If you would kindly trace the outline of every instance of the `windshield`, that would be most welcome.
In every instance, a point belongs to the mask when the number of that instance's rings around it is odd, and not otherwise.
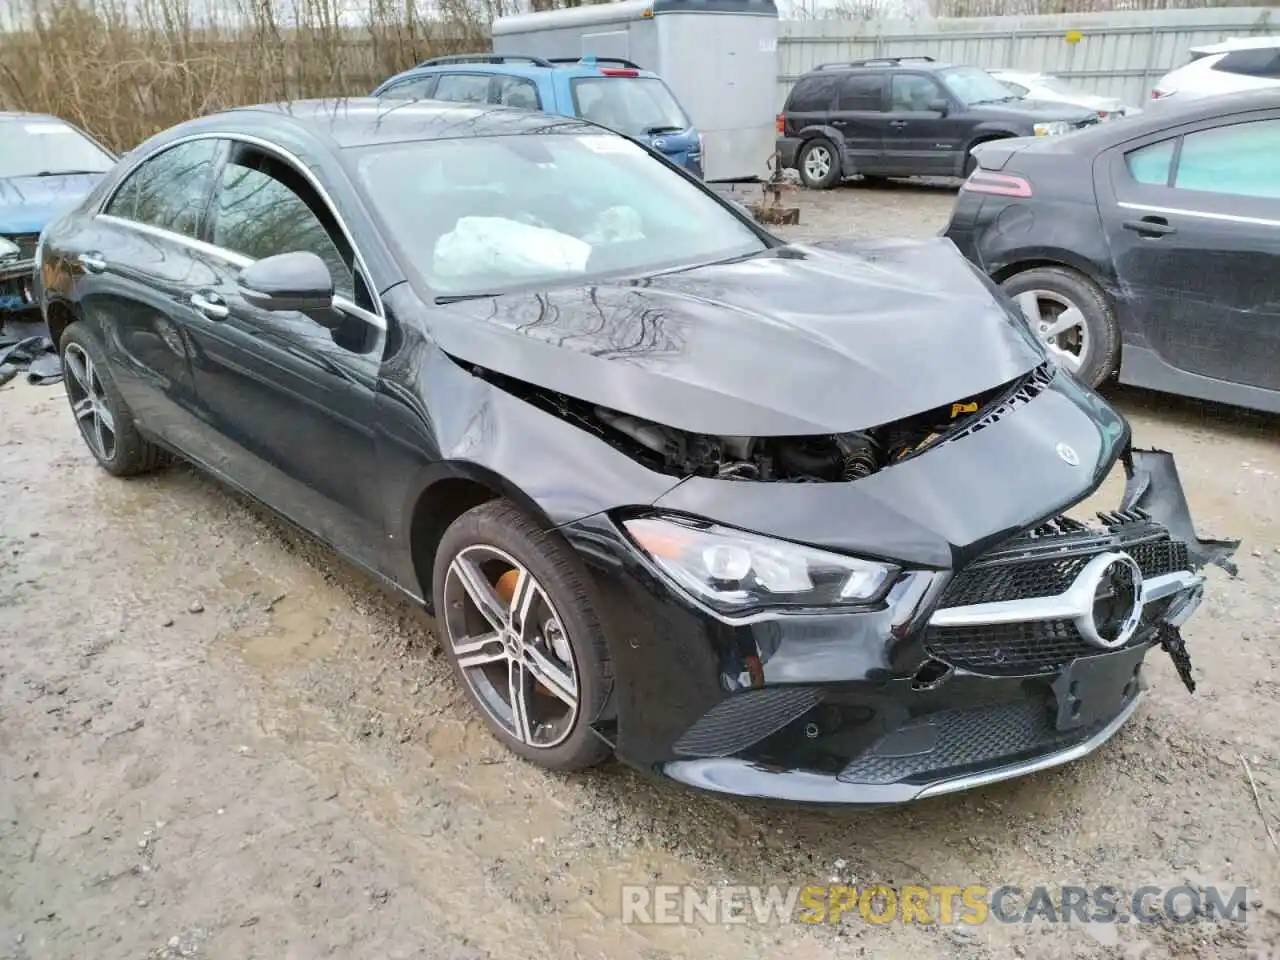
[[[462,297],[560,283],[584,283],[609,275],[634,276],[750,255],[768,247],[762,237],[717,200],[630,140],[609,134],[577,135],[538,134],[420,142],[366,148],[357,165],[359,179],[407,264],[437,297]]]
[[[638,137],[654,134],[683,131],[691,125],[667,86],[658,78],[601,76],[577,78],[570,82],[578,116],[629,136]]]
[[[1018,99],[1007,87],[989,73],[976,67],[957,67],[939,71],[939,75],[954,96],[967,105],[974,105],[986,103],[995,103]]]
[[[114,162],[112,158],[78,131],[61,121],[45,118],[20,118],[0,120],[0,179],[17,177],[86,172],[99,173],[110,169]]]
[[[1052,93],[1062,96],[1077,97],[1090,95],[1086,90],[1060,78],[1052,76],[1044,76],[1039,78],[1037,85]]]

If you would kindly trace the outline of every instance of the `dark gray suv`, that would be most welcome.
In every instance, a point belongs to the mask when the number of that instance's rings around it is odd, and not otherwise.
[[[783,166],[798,169],[804,185],[824,190],[855,174],[869,180],[897,176],[968,176],[974,164],[968,152],[978,143],[1010,137],[1060,135],[1098,122],[1098,114],[1083,108],[1020,99],[990,74],[976,67],[941,63],[928,56],[883,58],[821,65],[797,80],[778,119],[780,149]]]

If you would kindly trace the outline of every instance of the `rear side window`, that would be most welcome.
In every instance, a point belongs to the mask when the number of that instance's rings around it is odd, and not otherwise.
[[[467,74],[441,74],[432,99],[448,101],[470,103],[488,103],[491,77],[487,75]]]
[[[653,77],[619,77],[601,76],[571,79],[571,90],[577,115],[585,119],[631,137],[683,131],[691,125],[672,93],[662,81]]]
[[[787,112],[809,113],[826,112],[836,108],[839,82],[839,77],[833,74],[815,73],[800,78],[792,90],[786,106]]]
[[[1181,138],[1181,150],[1177,150],[1179,138],[1158,142],[1128,153],[1125,159],[1131,176],[1138,183],[1232,196],[1280,199],[1280,166],[1274,159],[1280,152],[1280,119],[1239,123],[1198,131]]]
[[[502,105],[515,108],[533,110],[540,110],[540,100],[535,84],[529,79],[517,77],[497,77],[496,81],[497,85],[497,102]]]
[[[1212,69],[1216,71],[1263,78],[1280,78],[1280,47],[1232,51],[1213,65]]]
[[[380,94],[380,98],[399,99],[424,99],[430,97],[432,87],[436,80],[435,75],[427,75],[402,81],[386,89]]]
[[[125,181],[105,208],[104,213],[175,232],[193,238],[198,237],[200,216],[211,184],[215,158],[221,141],[204,139],[175,146],[144,162]]]
[[[883,107],[883,98],[885,75],[872,73],[866,74],[850,73],[840,79],[838,98],[838,108],[842,111],[881,111]]]

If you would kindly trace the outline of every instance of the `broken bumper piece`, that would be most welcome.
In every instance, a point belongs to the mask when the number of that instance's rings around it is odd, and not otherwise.
[[[917,638],[892,641],[914,651],[897,675],[861,683],[769,686],[728,697],[695,724],[675,744],[677,758],[659,766],[665,775],[693,787],[739,796],[821,804],[858,805],[897,804],[973,788],[1059,766],[1091,753],[1113,736],[1137,708],[1145,688],[1141,669],[1148,651],[1164,646],[1191,689],[1189,661],[1177,630],[1201,603],[1204,586],[1200,568],[1210,562],[1229,568],[1235,543],[1197,538],[1172,457],[1162,451],[1125,451],[1123,459],[1130,481],[1121,508],[1088,525],[1061,516],[1018,535],[978,558],[950,579]]]

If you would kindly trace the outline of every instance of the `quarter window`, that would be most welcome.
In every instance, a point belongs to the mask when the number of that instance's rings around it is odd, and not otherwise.
[[[472,103],[487,103],[489,98],[490,77],[486,75],[466,74],[445,74],[440,76],[433,98],[437,100]]]
[[[838,86],[838,76],[827,72],[819,72],[802,77],[794,87],[785,108],[787,112],[804,113],[826,112],[835,108]]]
[[[212,241],[215,245],[256,260],[285,252],[307,251],[317,254],[329,268],[337,295],[354,300],[353,258],[346,242],[321,201],[302,176],[287,163],[262,153],[241,148],[240,154],[231,158],[222,170],[213,207]]]
[[[201,216],[211,182],[219,141],[204,139],[175,146],[144,162],[125,181],[104,210],[107,214],[168,230],[193,238],[198,236]]]
[[[1167,185],[1170,178],[1172,162],[1177,142],[1176,138],[1148,145],[1126,154],[1126,163],[1131,176],[1137,183],[1162,186]]]

